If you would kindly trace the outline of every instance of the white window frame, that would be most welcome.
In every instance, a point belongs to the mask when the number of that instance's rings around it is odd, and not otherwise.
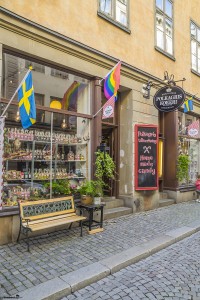
[[[164,0],[163,1],[163,9],[159,8],[156,4],[156,0],[155,1],[155,46],[156,44],[155,48],[168,56],[173,58],[174,56],[174,18],[173,14],[174,2],[173,0],[168,0],[171,3],[172,7],[172,13],[171,18],[166,12],[166,4],[167,0]],[[156,16],[157,18],[157,13],[161,14],[163,18],[163,47],[162,47],[158,45],[157,34],[157,23]],[[171,30],[172,30],[171,34],[172,34],[171,40],[172,44],[172,52],[167,51],[167,45],[166,40],[167,36],[167,32],[166,23],[168,19],[170,21],[172,25]]]
[[[191,20],[190,24],[190,28],[191,44],[191,67],[192,71],[193,71],[199,75],[200,75],[200,26],[198,26],[195,22]],[[196,34],[195,38],[192,34],[191,29],[192,24],[196,29]],[[196,45],[196,54],[197,55],[193,54],[192,47],[193,49],[192,44],[194,45],[194,42]],[[193,58],[195,57],[196,68],[194,68],[193,63]]]
[[[99,0],[98,15],[102,16],[103,17],[107,20],[110,21],[116,25],[117,25],[122,28],[128,29],[129,27],[129,5],[130,1],[128,0]],[[110,13],[106,13],[105,11],[101,10],[101,1],[111,1],[111,9]],[[120,6],[120,2],[122,3],[121,12],[124,13],[125,13],[126,17],[126,24],[125,24],[119,20],[117,18],[117,10]],[[126,12],[123,12],[123,5],[127,5],[126,6]],[[125,3],[126,1],[126,4]]]

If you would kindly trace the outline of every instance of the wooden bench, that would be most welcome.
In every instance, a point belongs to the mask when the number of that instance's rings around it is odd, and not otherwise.
[[[27,239],[28,250],[29,252],[29,233],[39,231],[44,229],[53,228],[66,224],[70,224],[69,228],[70,230],[73,222],[79,222],[81,230],[81,237],[82,235],[82,231],[83,227],[81,222],[87,218],[76,214],[76,210],[74,204],[74,200],[72,196],[62,198],[34,201],[19,202],[20,220],[20,227],[17,243],[19,240],[21,232],[25,235]]]

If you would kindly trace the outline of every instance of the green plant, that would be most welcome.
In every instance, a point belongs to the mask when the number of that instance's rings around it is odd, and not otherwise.
[[[110,155],[106,152],[103,152],[99,151],[94,154],[96,154],[95,167],[95,176],[97,179],[98,180],[103,180],[103,177],[109,179],[114,179],[115,168],[116,168],[115,164],[113,160]]]
[[[90,180],[85,180],[87,181],[84,181],[78,189],[77,191],[82,195],[92,196],[93,197],[95,193],[95,188],[94,181]]]
[[[189,177],[189,167],[190,161],[188,155],[184,154],[180,154],[178,157],[177,162],[177,178],[179,181],[180,182],[184,180],[188,181]]]
[[[59,195],[70,195],[71,193],[70,185],[69,180],[61,179],[59,180],[58,180],[54,182],[52,182],[52,193],[54,196]],[[50,183],[48,182],[49,183],[45,183],[44,186],[46,188],[49,190],[50,190]]]

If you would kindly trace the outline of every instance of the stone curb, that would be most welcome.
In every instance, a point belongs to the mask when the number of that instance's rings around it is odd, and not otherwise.
[[[165,234],[145,243],[141,245],[132,247],[129,249],[100,261],[89,265],[78,270],[68,273],[64,275],[40,284],[25,291],[20,294],[20,300],[28,300],[32,299],[37,300],[57,300],[76,291],[89,285],[114,273],[155,253],[199,231],[200,231],[200,220],[198,220],[186,226],[166,232]]]

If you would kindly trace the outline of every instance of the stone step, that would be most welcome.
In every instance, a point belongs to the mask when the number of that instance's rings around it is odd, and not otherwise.
[[[103,202],[106,204],[105,209],[115,208],[116,207],[120,207],[124,206],[124,201],[121,199],[116,199],[112,200],[112,199],[108,201],[109,200],[105,201],[104,200],[103,198],[102,201]]]
[[[175,204],[175,200],[173,199],[161,199],[159,202],[159,207],[169,206],[170,205]]]
[[[106,196],[108,197],[105,196],[103,197],[102,198],[102,202],[107,202],[115,200],[117,198],[114,196],[110,197]]]
[[[167,199],[168,198],[168,194],[165,192],[161,192],[159,193],[160,199]]]
[[[106,209],[105,207],[104,214],[104,220],[112,219],[115,218],[130,214],[132,214],[132,208],[124,207],[115,207],[117,208],[112,208]]]

